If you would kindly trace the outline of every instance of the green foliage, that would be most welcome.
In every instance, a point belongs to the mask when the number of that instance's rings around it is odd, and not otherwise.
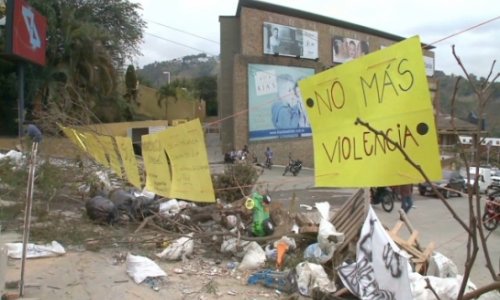
[[[235,164],[227,165],[223,174],[216,175],[212,175],[212,181],[214,185],[214,189],[216,193],[216,197],[228,202],[232,202],[240,199],[245,195],[249,195],[251,192],[259,176],[256,169],[253,165],[244,163],[242,164]]]
[[[48,24],[46,57],[48,64],[44,67],[28,65],[26,73],[26,96],[28,107],[33,99],[38,99],[45,109],[39,117],[45,119],[47,124],[41,124],[44,129],[53,127],[54,122],[70,123],[77,124],[94,122],[107,116],[111,109],[114,114],[123,115],[127,110],[120,110],[123,106],[109,103],[122,102],[122,96],[117,91],[118,74],[117,70],[122,67],[125,61],[138,53],[145,25],[139,13],[140,4],[125,0],[104,1],[98,0],[31,0],[30,4],[47,18]],[[105,105],[107,109],[103,113],[95,109]]]
[[[132,90],[136,90],[137,84],[137,78],[135,70],[135,68],[133,65],[129,65],[127,68],[125,76],[125,83],[127,90],[127,91]]]
[[[137,74],[142,79],[141,83],[146,82],[152,83],[149,87],[159,88],[167,83],[168,77],[164,72],[170,72],[171,82],[173,82],[175,78],[184,78],[189,80],[191,79],[208,76],[217,76],[219,65],[219,61],[217,57],[189,57],[189,59],[177,59],[161,62],[156,62],[146,65],[142,68],[137,70]]]
[[[193,79],[195,88],[199,91],[200,98],[206,101],[206,112],[208,116],[216,116],[218,107],[217,106],[217,76],[206,76]]]
[[[462,78],[458,86],[454,109],[455,116],[466,121],[470,112],[478,113],[477,110],[477,99],[471,84],[478,84],[480,85],[485,82],[485,78],[479,78],[471,73],[471,81],[470,83]],[[456,83],[456,82],[460,76],[451,75],[451,76],[446,75],[442,72],[436,71],[435,76],[439,83],[439,108],[441,113],[449,114],[451,111],[452,99]],[[487,126],[486,130],[490,131],[490,136],[500,136],[500,120],[498,117],[498,112],[500,109],[500,82],[496,82],[491,85],[491,98],[488,104],[488,108],[485,112],[485,117]]]

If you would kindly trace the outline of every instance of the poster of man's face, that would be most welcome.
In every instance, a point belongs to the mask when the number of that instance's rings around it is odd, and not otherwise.
[[[338,36],[334,36],[332,42],[333,62],[338,63],[343,63],[357,58],[361,56],[369,53],[369,46],[368,42],[355,39]]]
[[[312,59],[316,59],[318,56],[318,33],[314,31],[277,24],[264,22],[263,27],[263,53],[267,54],[298,57]]]

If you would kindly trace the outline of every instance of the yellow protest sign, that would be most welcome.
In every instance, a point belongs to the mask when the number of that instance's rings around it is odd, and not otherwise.
[[[66,127],[63,126],[59,124],[58,125],[60,128],[64,133],[76,146],[85,151],[86,151],[85,145],[79,140],[76,133],[73,129]]]
[[[78,131],[74,129],[71,129],[71,131],[73,134],[75,138],[76,144],[83,150],[87,152],[87,147],[84,142],[83,140],[84,136]]]
[[[170,193],[170,197],[185,199],[200,202],[215,202],[215,195],[211,178],[207,152],[202,128],[200,120],[196,119],[170,128],[159,133],[163,138],[161,140],[164,145],[171,163],[172,171],[172,185]]]
[[[87,149],[87,152],[99,163],[106,167],[109,167],[109,162],[103,149],[103,147],[96,135],[90,132],[80,133],[82,132],[77,132],[77,136],[78,136],[80,140],[82,140],[85,145]]]
[[[141,187],[141,181],[138,168],[137,163],[133,149],[132,140],[128,137],[124,137],[116,136],[115,139],[116,143],[123,165],[128,181],[134,186],[139,189],[143,188]]]
[[[160,132],[153,134],[143,135],[141,140],[142,146],[142,153],[146,174],[146,181],[145,188],[149,191],[165,197],[170,197],[171,177],[171,162],[169,162],[166,152],[162,144]]]
[[[122,177],[121,162],[115,148],[114,143],[114,139],[110,136],[98,135],[96,136],[104,151],[109,161],[111,169],[120,177]]]
[[[302,80],[299,84],[312,128],[314,149],[315,179],[317,186],[345,187],[384,186],[421,182],[424,180],[418,171],[406,161],[400,151],[381,136],[373,133],[365,126],[355,123],[358,118],[372,127],[383,132],[392,140],[402,147],[413,161],[420,165],[431,180],[441,179],[441,168],[436,129],[419,37],[414,37],[391,46]]]

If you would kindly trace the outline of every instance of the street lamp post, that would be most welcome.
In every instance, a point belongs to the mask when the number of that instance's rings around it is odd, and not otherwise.
[[[164,74],[168,75],[167,79],[167,83],[170,84],[170,80],[171,82],[170,77],[171,76],[169,71],[163,71],[163,75]]]

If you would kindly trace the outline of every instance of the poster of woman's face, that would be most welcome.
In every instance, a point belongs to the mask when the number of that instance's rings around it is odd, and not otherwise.
[[[343,63],[357,58],[361,56],[369,53],[369,46],[368,42],[364,41],[360,41],[356,39],[348,38],[340,36],[333,36],[332,42],[333,62],[338,63]]]

